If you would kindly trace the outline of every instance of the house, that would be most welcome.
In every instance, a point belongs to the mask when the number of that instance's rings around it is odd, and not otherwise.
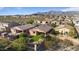
[[[79,20],[77,19],[78,20],[73,20],[73,22],[75,26],[79,26]]]
[[[10,28],[15,27],[13,26],[18,26],[19,24],[15,22],[0,22],[0,31],[5,31],[10,32]]]
[[[37,35],[39,33],[43,33],[47,34],[50,30],[51,32],[52,27],[47,25],[48,24],[43,24],[36,26],[37,25],[25,24],[27,25],[16,26],[12,28],[11,27],[11,31],[14,35],[18,33],[23,32],[29,35]]]
[[[46,24],[51,23],[52,19],[45,18],[45,19],[36,20],[36,23],[41,24]]]
[[[41,24],[47,24],[48,22],[49,21],[41,20],[37,20],[36,23]]]
[[[28,25],[24,25],[16,26],[12,28],[11,29],[12,34],[16,34],[22,32],[27,33],[25,34],[29,34],[29,29],[30,29],[34,27],[35,27],[35,25],[27,24]]]
[[[58,26],[55,30],[60,32],[59,33],[64,35],[68,35],[68,34],[70,31],[71,30],[64,25],[62,25]]]
[[[75,30],[76,29],[78,36],[79,34],[79,26],[75,26]]]
[[[74,26],[78,35],[79,35],[79,20],[77,19],[78,20],[73,20]]]
[[[38,26],[29,30],[30,35],[37,35],[39,33],[43,33],[47,34],[48,32],[52,30],[52,27],[47,25],[48,24],[42,24]]]
[[[60,21],[54,20],[49,23],[52,24],[60,25]]]

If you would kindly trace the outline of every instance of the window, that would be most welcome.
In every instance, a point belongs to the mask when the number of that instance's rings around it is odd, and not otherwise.
[[[42,21],[39,22],[42,23]]]
[[[32,32],[35,33],[35,31]]]
[[[17,30],[15,31],[18,33],[22,32],[23,31]]]
[[[48,23],[47,21],[46,23]]]

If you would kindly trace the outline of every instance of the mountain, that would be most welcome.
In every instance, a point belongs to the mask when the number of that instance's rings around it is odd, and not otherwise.
[[[46,12],[39,12],[32,15],[34,15],[45,14],[63,14],[63,12],[61,11],[50,11]]]
[[[67,14],[78,15],[79,15],[79,11],[68,11],[63,13]]]
[[[31,15],[45,15],[43,14],[47,15],[45,14],[49,15],[50,13],[50,15],[54,14],[58,14],[59,16],[59,14],[72,15],[79,15],[79,11],[69,11],[65,12],[61,11],[50,11],[46,12],[39,12]]]
[[[24,16],[37,15],[54,15],[52,14],[56,15],[54,14],[59,15],[63,15],[61,14],[66,15],[79,15],[79,11],[65,11],[67,12],[59,11],[50,11],[46,12],[42,12],[34,13],[29,15],[25,14],[27,15],[19,15],[21,14],[17,15],[19,14],[15,15],[6,15],[9,16]]]

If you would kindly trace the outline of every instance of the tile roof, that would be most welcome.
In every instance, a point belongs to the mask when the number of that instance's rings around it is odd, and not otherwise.
[[[34,25],[28,24],[26,25],[22,25],[14,27],[14,29],[22,30],[26,30],[34,27]]]
[[[42,24],[37,27],[35,28],[41,30],[45,32],[47,32],[51,30],[52,28],[52,27],[46,24]]]

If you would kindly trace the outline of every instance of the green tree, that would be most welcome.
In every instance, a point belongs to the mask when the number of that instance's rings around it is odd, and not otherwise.
[[[34,41],[38,41],[38,40],[43,38],[43,36],[41,35],[35,35],[37,36],[32,36],[32,40]]]
[[[3,50],[1,51],[5,50],[5,46],[6,48],[10,43],[7,39],[3,38],[1,39],[0,40],[0,50]]]
[[[34,20],[30,19],[27,21],[27,24],[33,24],[34,22]]]
[[[59,34],[59,32],[54,30],[55,29],[52,29],[51,34],[55,35]]]
[[[58,26],[55,24],[57,23],[55,23],[50,24],[54,27]]]
[[[19,38],[12,42],[12,48],[19,51],[24,50],[28,49],[27,48],[27,39],[22,32],[19,36]]]
[[[74,37],[77,35],[75,31],[71,30],[69,33],[69,36]]]

